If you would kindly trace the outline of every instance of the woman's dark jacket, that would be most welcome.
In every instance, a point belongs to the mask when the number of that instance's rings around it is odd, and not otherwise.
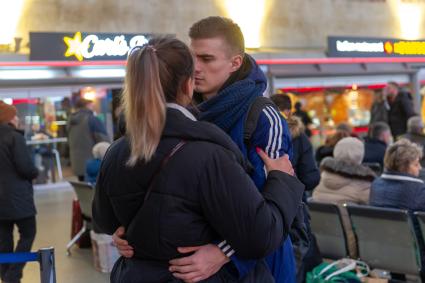
[[[407,174],[392,172],[385,172],[372,183],[370,195],[370,204],[374,206],[414,210],[425,211],[425,184],[423,180]]]
[[[120,259],[116,265],[112,274],[113,282],[178,282],[168,270],[170,259],[181,257],[176,247],[203,245],[225,239],[241,258],[261,259],[279,247],[287,235],[302,197],[303,185],[295,178],[282,172],[274,171],[270,172],[265,189],[261,194],[245,171],[243,158],[237,147],[226,134],[213,125],[205,122],[195,122],[184,116],[179,110],[168,109],[166,123],[160,143],[152,160],[148,163],[140,162],[134,167],[125,166],[130,154],[129,144],[126,137],[117,140],[109,149],[102,163],[93,205],[93,215],[96,226],[103,232],[111,234],[121,225],[125,226],[127,239],[136,252],[132,259]],[[187,141],[183,148],[172,157],[154,181],[152,190],[146,202],[144,200],[148,185],[164,157],[181,140]],[[223,282],[227,271],[226,265],[206,282]]]
[[[34,202],[32,180],[37,177],[38,173],[37,169],[33,164],[29,153],[26,144],[23,134],[8,124],[0,124],[0,220],[16,220],[34,216],[36,213]]]

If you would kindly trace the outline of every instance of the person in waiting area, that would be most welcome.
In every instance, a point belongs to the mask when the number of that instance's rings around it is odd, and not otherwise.
[[[321,146],[317,148],[315,155],[316,161],[319,166],[322,160],[327,157],[332,157],[335,145],[342,139],[350,136],[349,132],[345,130],[338,130],[332,135],[327,137],[324,145]]]
[[[86,170],[85,177],[84,181],[90,183],[95,184],[100,168],[100,166],[104,156],[105,156],[106,152],[110,145],[110,143],[106,142],[102,142],[98,143],[93,147],[92,152],[94,158],[87,161],[86,166]]]
[[[271,95],[271,100],[276,104],[288,123],[291,135],[293,148],[293,165],[296,175],[305,186],[305,192],[303,196],[303,201],[307,202],[307,193],[310,193],[319,184],[320,178],[320,173],[313,156],[314,154],[311,143],[304,131],[304,125],[300,118],[291,113],[292,103],[290,98],[288,95],[280,94]],[[305,206],[304,215],[304,220],[310,243],[308,248],[303,250],[301,247],[295,247],[294,252],[299,256],[295,258],[298,260],[297,269],[297,282],[304,282],[306,273],[310,271],[322,262],[322,258],[315,238],[311,231],[308,208]]]
[[[68,139],[70,151],[70,160],[72,169],[74,173],[78,178],[79,181],[84,181],[84,177],[86,165],[86,161],[92,158],[92,149],[95,144],[99,142],[105,141],[109,142],[105,127],[99,119],[95,117],[93,112],[90,108],[92,101],[81,98],[77,100],[76,105],[77,111],[71,114],[68,120],[67,128],[68,134]]]
[[[405,139],[401,139],[387,148],[384,160],[384,173],[372,183],[370,195],[370,205],[382,207],[406,209],[410,212],[415,211],[425,211],[425,181],[419,178],[421,167],[420,161],[423,154],[423,150],[420,146]],[[422,240],[422,237],[418,237],[420,250],[422,253],[422,266],[425,267],[425,246]],[[415,231],[419,235],[421,234],[419,224],[413,217]]]
[[[421,117],[419,116],[412,116],[407,122],[407,133],[399,137],[407,139],[412,142],[417,144],[423,149],[425,154],[425,142],[424,125]],[[421,166],[425,168],[425,158],[424,153],[421,159]]]
[[[370,112],[371,113],[370,124],[373,124],[377,122],[389,123],[389,116],[388,118],[390,107],[389,109],[389,104],[386,96],[386,92],[382,91],[376,91],[374,95],[374,99]]]
[[[361,165],[364,155],[364,145],[359,139],[351,137],[347,137],[340,140],[336,145],[333,152],[333,157],[328,157],[323,160],[320,165],[321,175],[321,179],[319,184],[314,190],[312,196],[313,200],[338,204],[348,203],[363,204],[368,204],[371,184],[377,175],[371,169],[365,166]],[[350,256],[357,257],[356,248],[355,237],[352,231],[348,215],[345,210],[341,210],[343,217],[344,228],[346,229]]]
[[[365,152],[363,160],[364,163],[378,163],[380,166],[380,172],[382,172],[383,166],[384,157],[387,146],[391,143],[392,139],[390,127],[386,123],[382,122],[377,122],[372,124],[371,124],[369,128],[368,135],[365,139],[365,143],[364,144],[365,148]]]
[[[307,137],[311,137],[312,134],[310,129],[310,125],[314,124],[308,113],[307,112],[302,110],[302,105],[299,101],[295,103],[295,110],[293,114],[294,115],[300,118],[303,123],[305,127],[305,135],[306,133]]]
[[[183,271],[194,277],[189,281],[197,282],[209,278],[207,282],[225,282],[236,281],[238,276],[229,258],[233,254],[224,254],[215,244],[225,239],[242,259],[262,259],[280,247],[288,233],[302,197],[304,186],[294,175],[292,167],[287,156],[271,160],[261,148],[256,150],[264,162],[268,175],[261,193],[247,173],[246,160],[228,135],[213,124],[198,121],[186,108],[191,102],[194,86],[194,61],[189,48],[182,42],[172,37],[151,39],[145,47],[133,49],[129,54],[125,81],[124,104],[126,119],[126,135],[113,143],[104,158],[96,185],[95,197],[93,203],[93,219],[100,232],[111,234],[120,226],[125,226],[127,242],[134,248],[132,258],[121,257],[116,263],[111,275],[111,282],[182,282],[176,276]],[[217,263],[205,278],[204,273],[195,271],[186,264],[179,271],[170,266],[170,261],[180,260],[183,254],[189,256],[201,246],[205,249]],[[247,276],[254,282],[275,282],[265,261],[261,261]]]
[[[293,159],[292,163],[297,176],[305,186],[305,191],[308,192],[312,191],[318,184],[320,180],[320,173],[314,159],[314,154],[312,145],[307,136],[304,132],[305,126],[299,117],[291,114],[292,103],[289,96],[281,94],[276,94],[271,96],[271,100],[277,105],[282,114],[286,118],[290,131],[292,140],[293,152]]]
[[[393,82],[389,82],[383,90],[386,96],[389,103],[389,107],[388,118],[390,129],[395,140],[401,135],[405,134],[407,130],[407,120],[411,117],[417,115],[414,110],[412,98],[410,93],[401,89],[397,83]]]
[[[33,164],[26,143],[23,133],[17,130],[18,120],[15,107],[0,101],[0,253],[26,252],[30,252],[36,233],[36,210],[34,202],[32,180],[36,178],[38,174],[38,170]],[[22,272],[25,264],[21,263],[15,264],[0,264],[0,277],[3,283],[19,283],[22,277]],[[13,231],[15,226],[19,229],[19,240],[14,248],[14,235]]]

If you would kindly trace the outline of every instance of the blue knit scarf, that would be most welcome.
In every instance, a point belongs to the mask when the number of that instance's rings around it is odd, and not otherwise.
[[[252,69],[249,75],[245,79],[237,81],[223,89],[214,97],[198,105],[198,108],[201,112],[198,118],[201,120],[210,122],[218,126],[226,132],[229,132],[240,119],[247,113],[250,106],[254,99],[259,96],[262,96],[267,86],[267,79],[262,71],[252,58],[249,57],[252,65]]]

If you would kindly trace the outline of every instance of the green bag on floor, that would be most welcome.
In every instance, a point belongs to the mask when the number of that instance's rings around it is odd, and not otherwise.
[[[347,259],[341,259],[343,260],[336,261],[332,263],[323,263],[316,267],[310,272],[307,273],[306,283],[328,283],[332,282],[345,283],[361,283],[360,277],[366,276],[369,272],[369,267],[365,263],[353,260]]]

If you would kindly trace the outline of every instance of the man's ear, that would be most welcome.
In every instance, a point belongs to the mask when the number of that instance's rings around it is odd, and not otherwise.
[[[232,67],[232,72],[238,71],[241,66],[243,62],[243,56],[239,54],[234,56],[233,56],[231,61]]]

